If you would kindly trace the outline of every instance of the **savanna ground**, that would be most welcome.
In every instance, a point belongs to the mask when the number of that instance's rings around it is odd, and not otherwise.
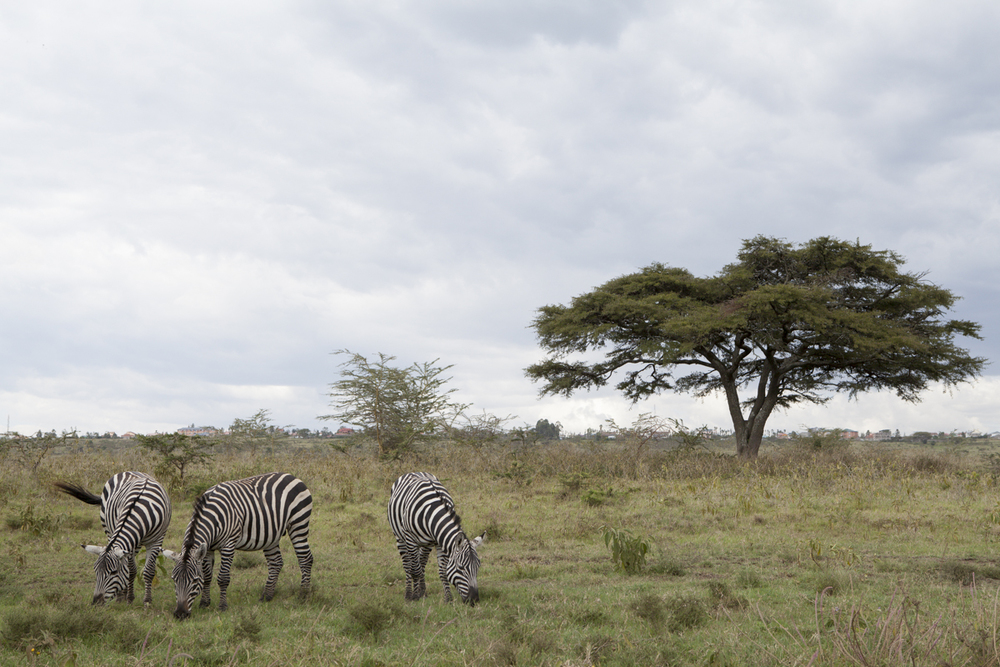
[[[160,573],[150,608],[137,603],[92,607],[93,559],[78,544],[105,544],[97,509],[52,491],[54,479],[79,482],[97,494],[110,475],[128,469],[155,472],[156,458],[131,446],[108,451],[81,445],[29,465],[7,451],[0,472],[0,664],[79,665],[567,665],[1000,665],[997,625],[1000,608],[1000,568],[995,560],[1000,523],[996,442],[980,441],[935,446],[870,444],[862,448],[822,442],[766,445],[758,461],[744,462],[718,451],[652,449],[639,453],[621,444],[553,443],[524,448],[435,445],[392,462],[356,450],[345,455],[324,444],[290,445],[279,453],[217,455],[170,486],[175,512],[165,545],[177,550],[196,494],[216,482],[279,469],[304,478],[315,498],[310,540],[315,558],[312,594],[298,597],[299,570],[287,539],[283,540],[285,567],[273,602],[257,601],[267,573],[261,553],[236,554],[228,612],[196,608],[189,621],[175,622],[173,584]],[[479,577],[480,605],[444,604],[434,567],[428,568],[428,598],[405,603],[402,567],[384,514],[390,486],[398,475],[410,470],[434,471],[450,490],[469,534],[488,531]],[[649,544],[644,568],[632,575],[617,568],[604,538],[606,528],[623,531]]]

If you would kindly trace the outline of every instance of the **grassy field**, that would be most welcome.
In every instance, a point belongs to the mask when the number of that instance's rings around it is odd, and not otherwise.
[[[764,665],[999,665],[1000,566],[995,557],[1000,528],[995,443],[980,440],[974,445],[869,445],[864,449],[803,443],[766,447],[752,464],[712,451],[633,451],[616,444],[553,443],[526,450],[439,446],[396,462],[311,444],[257,457],[220,454],[171,489],[175,515],[165,545],[177,550],[196,494],[214,483],[275,469],[304,478],[315,498],[310,540],[315,558],[312,595],[302,600],[297,594],[299,572],[289,543],[283,540],[285,567],[273,602],[257,601],[267,573],[261,553],[237,554],[227,613],[197,608],[187,622],[173,620],[173,585],[159,576],[152,606],[115,604],[92,608],[93,560],[78,544],[105,544],[96,508],[51,491],[52,480],[80,482],[97,493],[110,475],[125,469],[155,471],[152,455],[133,449],[52,453],[30,470],[8,451],[0,475],[0,633],[0,664],[79,665]],[[390,486],[397,475],[410,470],[434,471],[451,491],[468,533],[489,532],[479,576],[481,605],[444,604],[435,570],[428,569],[428,599],[408,604],[403,598],[403,570],[384,514]],[[603,537],[609,528],[649,544],[645,565],[634,575],[617,568]]]

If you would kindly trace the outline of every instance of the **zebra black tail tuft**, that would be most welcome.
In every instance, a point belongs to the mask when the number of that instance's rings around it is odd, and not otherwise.
[[[74,497],[83,502],[94,505],[101,505],[101,497],[92,493],[86,489],[78,485],[61,482],[54,482],[54,487],[58,490]]]

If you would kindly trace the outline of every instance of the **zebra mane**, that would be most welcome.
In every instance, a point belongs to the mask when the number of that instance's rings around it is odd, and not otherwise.
[[[206,495],[203,493],[195,499],[193,515],[185,535],[182,547],[182,558],[186,560],[196,545],[196,527],[200,521],[207,503]]]

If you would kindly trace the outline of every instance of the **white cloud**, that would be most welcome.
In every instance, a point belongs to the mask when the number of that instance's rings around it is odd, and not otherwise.
[[[993,36],[998,10],[990,3],[770,3],[456,2],[429,3],[213,4],[101,8],[68,3],[17,6],[0,23],[0,140],[0,350],[0,404],[19,424],[96,430],[208,420],[220,423],[270,407],[277,422],[300,423],[324,411],[323,391],[336,372],[335,348],[394,354],[406,362],[442,358],[478,407],[587,428],[610,416],[627,421],[629,407],[612,394],[538,402],[522,368],[542,357],[528,328],[538,306],[566,301],[618,275],[658,261],[710,275],[734,258],[741,240],[762,233],[799,241],[825,233],[899,251],[931,279],[963,296],[958,314],[983,323],[986,342],[971,344],[978,355],[997,357],[997,211],[1000,55]],[[787,418],[857,423],[895,413],[906,419],[990,421],[990,401],[927,401],[917,414],[877,399]],[[665,396],[654,405],[691,423],[725,424],[717,405]],[[955,396],[980,396],[982,384]]]

